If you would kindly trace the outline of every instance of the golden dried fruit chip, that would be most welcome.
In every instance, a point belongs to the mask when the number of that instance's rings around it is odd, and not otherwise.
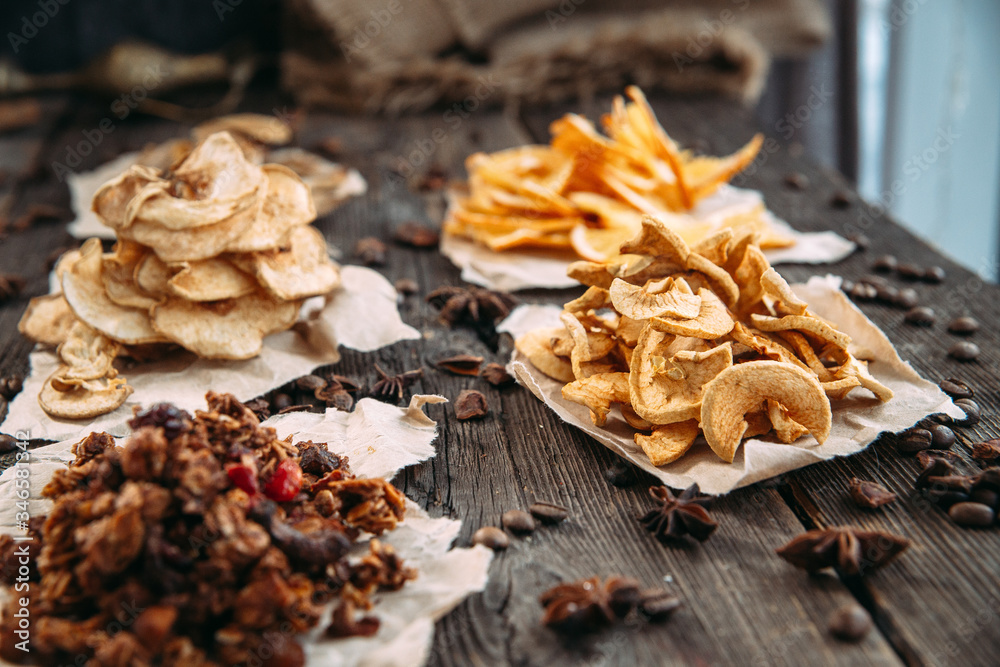
[[[57,346],[65,340],[74,324],[79,321],[66,300],[62,292],[33,298],[30,302],[18,325],[18,331],[28,338],[47,345]]]
[[[672,280],[665,291],[653,291],[653,285],[648,283],[641,287],[633,285],[617,277],[613,282],[609,291],[612,303],[618,312],[633,319],[647,319],[653,317],[668,317],[678,319],[690,319],[698,317],[701,307],[702,296],[690,294],[690,289],[685,290],[679,286],[675,287]]]
[[[45,383],[38,397],[40,406],[51,416],[63,419],[90,419],[115,410],[123,404],[134,390],[121,378],[105,378],[83,382],[64,391],[54,388],[53,381],[57,381],[63,368],[59,368]]]
[[[533,366],[546,375],[560,382],[566,383],[573,382],[576,378],[569,360],[554,353],[552,349],[551,340],[565,329],[560,327],[556,328],[534,330],[516,339],[515,346],[518,351],[526,356]]]
[[[236,267],[231,261],[219,257],[195,262],[185,262],[167,266],[168,270],[177,272],[165,282],[170,293],[191,301],[217,301],[241,297],[255,292],[259,286],[255,278]]]
[[[726,307],[714,293],[702,287],[698,292],[701,302],[698,317],[689,319],[675,319],[663,317],[654,317],[649,320],[650,326],[660,331],[676,335],[712,340],[722,337],[733,329],[735,322]]]
[[[585,378],[579,379],[565,385],[562,390],[562,395],[564,399],[586,406],[591,412],[591,419],[596,426],[604,426],[612,403],[629,403],[629,388],[628,373],[616,372],[610,373],[597,373]]]
[[[675,461],[683,456],[690,449],[700,432],[699,424],[697,419],[691,419],[685,421],[655,426],[650,435],[636,433],[634,439],[649,458],[651,464],[658,467]]]
[[[748,425],[743,415],[758,408],[763,400],[772,400],[785,409],[788,417],[806,428],[821,445],[830,433],[832,416],[830,404],[822,387],[814,375],[793,364],[774,361],[752,361],[731,366],[720,373],[705,386],[701,404],[700,423],[707,442],[714,452],[727,462],[732,462]]]
[[[797,331],[808,333],[822,340],[832,343],[845,350],[851,339],[842,332],[836,330],[825,322],[813,316],[799,315],[786,315],[781,318],[755,314],[751,314],[750,319],[752,324],[758,329],[765,332]]]

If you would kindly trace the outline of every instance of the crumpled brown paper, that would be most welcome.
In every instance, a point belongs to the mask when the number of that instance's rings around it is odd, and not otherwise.
[[[304,643],[308,665],[350,667],[357,665],[419,666],[426,662],[434,636],[434,622],[449,612],[469,595],[484,589],[493,552],[482,546],[449,549],[461,528],[461,521],[444,518],[431,519],[423,509],[407,499],[405,520],[379,539],[393,546],[408,565],[417,569],[418,577],[398,591],[376,593],[373,612],[382,622],[375,637],[324,641],[320,636],[331,610]],[[405,410],[366,398],[360,400],[354,412],[348,413],[329,408],[325,414],[294,413],[272,417],[263,424],[274,427],[282,437],[292,433],[293,439],[326,442],[331,452],[349,456],[351,467],[358,475],[392,477],[398,470],[433,456],[437,425],[420,410],[423,404],[445,402],[444,397],[416,395]],[[41,498],[41,490],[54,473],[74,458],[69,449],[80,439],[75,438],[29,451],[30,488],[29,515],[39,517],[48,511],[52,502]],[[19,533],[16,528],[15,468],[10,468],[0,475],[0,533]],[[360,556],[367,550],[367,543],[356,544],[354,552]]]
[[[30,354],[30,370],[20,394],[10,403],[8,417],[0,426],[2,433],[27,432],[32,439],[62,440],[95,430],[123,436],[129,432],[126,422],[132,416],[132,406],[169,402],[189,411],[203,406],[203,395],[210,389],[231,393],[241,400],[249,400],[310,372],[317,367],[339,361],[338,344],[361,351],[371,351],[399,341],[420,339],[419,332],[402,321],[397,309],[397,292],[385,278],[373,270],[354,266],[344,266],[341,271],[342,285],[324,307],[320,298],[305,302],[303,313],[320,306],[319,318],[307,320],[307,337],[291,329],[265,337],[263,350],[258,357],[241,361],[200,359],[182,349],[168,359],[123,368],[121,374],[135,390],[126,403],[114,411],[91,420],[55,420],[41,409],[36,398],[46,379],[59,365],[59,359],[53,351],[38,347]]]
[[[703,492],[716,495],[830,458],[852,454],[862,450],[883,431],[898,431],[909,427],[931,412],[945,412],[959,417],[963,414],[937,385],[924,379],[906,362],[902,360],[885,334],[845,297],[839,288],[841,278],[829,275],[810,279],[808,283],[791,285],[796,294],[809,304],[810,311],[837,324],[838,329],[850,335],[855,345],[869,351],[873,360],[868,368],[876,379],[893,390],[895,397],[883,405],[866,391],[857,389],[845,400],[832,400],[833,420],[831,434],[821,446],[810,434],[791,444],[774,443],[754,438],[745,441],[730,465],[713,453],[701,437],[687,454],[677,461],[658,468],[651,465],[646,455],[633,440],[634,430],[624,422],[616,406],[602,429],[592,424],[587,407],[564,400],[561,394],[562,384],[541,373],[518,351],[513,353],[509,369],[518,381],[549,406],[560,418],[590,435],[609,448],[673,488],[685,488],[697,481]],[[536,328],[559,326],[559,306],[520,306],[497,328],[516,337]]]
[[[495,252],[471,241],[446,234],[442,239],[440,251],[462,270],[461,279],[495,290],[512,291],[534,288],[560,289],[578,286],[578,282],[566,275],[568,265],[577,259],[570,253],[557,256],[537,251],[515,251]],[[835,263],[852,253],[856,245],[831,231],[806,233],[798,231],[766,210],[763,217],[776,233],[795,239],[795,245],[785,248],[764,250],[770,264],[785,263]],[[690,214],[700,220],[708,222],[719,221],[736,214],[751,210],[763,202],[763,196],[759,191],[737,188],[724,183],[713,195],[700,201]]]

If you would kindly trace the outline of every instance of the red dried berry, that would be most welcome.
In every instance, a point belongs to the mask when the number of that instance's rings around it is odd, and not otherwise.
[[[269,482],[264,486],[264,494],[269,498],[278,502],[287,502],[292,500],[298,493],[301,487],[302,479],[302,471],[299,465],[292,459],[288,458],[282,461],[278,466]]]
[[[226,465],[226,472],[231,482],[246,493],[252,496],[257,494],[259,490],[258,484],[255,472],[249,467],[242,464],[234,463]]]

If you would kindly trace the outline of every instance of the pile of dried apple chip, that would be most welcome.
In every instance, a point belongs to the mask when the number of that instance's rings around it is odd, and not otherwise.
[[[691,248],[668,224],[646,215],[637,236],[621,245],[619,258],[608,262],[575,261],[568,274],[589,287],[583,296],[566,304],[560,316],[563,327],[533,331],[516,340],[516,347],[539,371],[565,384],[562,397],[588,407],[594,424],[602,427],[613,404],[619,404],[623,418],[636,430],[635,440],[655,466],[667,464],[685,455],[700,433],[717,456],[731,463],[743,439],[768,435],[787,444],[810,432],[821,444],[831,432],[831,399],[841,399],[858,386],[871,391],[882,403],[892,398],[892,391],[870,375],[866,363],[850,352],[851,339],[832,324],[813,314],[765,259],[755,231],[724,229]]]
[[[105,413],[121,405],[132,391],[111,364],[120,353],[141,359],[176,344],[206,359],[246,359],[259,355],[265,335],[290,328],[296,321],[303,299],[329,293],[340,285],[339,267],[330,259],[323,235],[310,225],[317,213],[308,186],[289,167],[256,163],[245,139],[226,131],[208,134],[186,154],[183,145],[170,149],[175,158],[167,170],[136,164],[100,188],[92,205],[101,221],[115,231],[117,241],[111,253],[104,253],[99,239],[92,239],[62,257],[55,268],[62,291],[33,300],[20,323],[20,331],[36,341],[57,346],[62,364],[46,382],[38,401],[54,417],[83,418]]]
[[[643,214],[656,215],[689,243],[696,243],[724,227],[757,231],[763,248],[788,246],[794,242],[774,231],[766,222],[762,203],[751,210],[741,210],[719,220],[706,220],[693,215],[691,210],[753,161],[763,141],[759,134],[734,154],[721,158],[695,155],[679,147],[658,122],[641,91],[634,86],[627,89],[630,103],[617,96],[611,113],[602,118],[607,137],[600,134],[589,120],[572,113],[553,123],[550,146],[524,146],[490,154],[476,153],[467,158],[468,193],[454,196],[444,224],[444,232],[476,241],[495,251],[529,248],[571,250],[583,258],[601,262],[616,255],[618,246],[638,232]]]

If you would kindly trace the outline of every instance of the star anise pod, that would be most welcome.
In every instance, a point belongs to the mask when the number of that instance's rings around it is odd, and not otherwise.
[[[880,531],[865,531],[846,526],[807,531],[775,551],[779,556],[794,566],[813,572],[834,566],[847,575],[861,575],[885,565],[905,550],[910,544],[906,538]]]
[[[595,577],[553,587],[538,597],[545,610],[542,623],[556,631],[569,634],[579,634],[596,631],[625,617],[640,602],[641,594],[638,582],[631,578],[612,576],[602,583],[600,579]]]
[[[649,488],[649,493],[659,504],[639,519],[647,529],[655,534],[660,541],[665,542],[680,540],[686,535],[703,542],[714,532],[718,525],[712,518],[706,509],[711,500],[710,496],[701,496],[698,484],[693,484],[676,497],[666,486],[654,486]]]
[[[411,385],[418,379],[422,377],[422,368],[390,376],[376,364],[375,369],[380,378],[372,387],[370,396],[377,400],[397,405],[403,398],[404,390]]]
[[[510,313],[516,301],[510,294],[477,287],[469,287],[445,286],[432,291],[425,300],[440,311],[440,320],[450,326],[462,325],[472,328],[483,342],[495,350],[497,343],[496,323]]]

